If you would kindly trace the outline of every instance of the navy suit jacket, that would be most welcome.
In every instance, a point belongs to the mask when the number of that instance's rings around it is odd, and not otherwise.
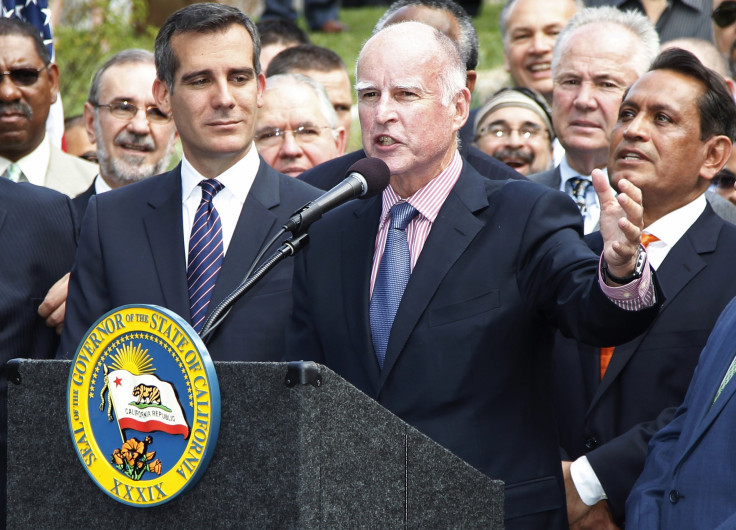
[[[93,180],[92,184],[83,192],[72,199],[72,202],[77,214],[77,219],[82,220],[86,211],[87,206],[91,198],[96,195],[95,186],[95,180]]]
[[[407,285],[392,328],[383,369],[379,370],[372,344],[369,320],[370,276],[382,196],[350,203],[330,212],[310,229],[310,244],[295,263],[293,316],[287,339],[288,359],[310,359],[328,366],[371,397],[487,475],[506,481],[506,525],[512,528],[567,528],[565,503],[557,438],[550,397],[550,354],[556,325],[580,339],[622,342],[643,331],[656,313],[656,307],[639,313],[622,311],[604,296],[597,283],[598,259],[582,240],[579,210],[564,194],[524,181],[496,181],[485,178],[465,162],[460,178],[442,206]]]
[[[348,170],[355,162],[366,157],[365,151],[361,149],[322,163],[302,173],[297,178],[306,182],[320,189],[329,190],[343,180],[347,175]],[[468,163],[482,175],[493,180],[503,180],[510,179],[527,180],[526,177],[515,171],[501,162],[472,146],[464,144],[460,149],[460,153]]]
[[[657,279],[666,299],[656,320],[642,335],[616,348],[604,377],[600,380],[600,363],[599,350],[560,336],[557,340],[554,353],[554,389],[561,444],[571,460],[586,454],[608,497],[613,514],[619,522],[624,519],[624,504],[634,482],[643,468],[648,442],[652,435],[668,421],[683,399],[701,351],[721,311],[736,294],[736,282],[731,281],[736,245],[736,227],[725,222],[708,207],[671,250],[657,271]],[[587,237],[594,251],[599,251],[603,244],[597,232]]]
[[[44,320],[38,316],[37,311],[49,288],[70,269],[74,256],[78,229],[71,201],[68,197],[50,189],[26,183],[16,184],[5,178],[0,178],[0,516],[4,522],[5,498],[7,394],[6,361],[15,358],[53,358],[60,339],[54,329],[46,326]]]
[[[736,378],[732,378],[714,404],[714,397],[736,353],[736,299],[725,308],[718,320],[702,353],[683,403],[677,410],[672,421],[651,439],[645,466],[626,503],[627,529],[640,530],[659,528],[668,530],[703,529],[731,530],[736,527],[736,474],[734,470],[734,433],[736,429]]]
[[[125,304],[156,304],[170,309],[190,321],[182,222],[181,176],[179,166],[170,172],[93,197],[89,203],[81,231],[79,248],[72,271],[59,356],[72,357],[89,326],[109,310]],[[284,329],[291,307],[291,283],[293,260],[285,260],[235,304],[230,313],[207,344],[213,360],[279,361],[284,352]],[[318,190],[273,170],[261,158],[260,167],[243,207],[214,289],[208,312],[237,287],[260,249],[275,234],[294,211],[319,195]],[[279,240],[267,256],[284,241]]]

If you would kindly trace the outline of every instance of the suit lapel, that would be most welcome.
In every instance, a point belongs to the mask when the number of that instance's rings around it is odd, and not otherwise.
[[[273,170],[261,159],[258,172],[244,203],[238,221],[217,279],[207,311],[208,315],[217,305],[239,285],[248,269],[274,228],[278,217],[270,210],[279,205],[280,201],[278,174]]]
[[[353,225],[343,227],[341,243],[343,310],[348,317],[348,334],[352,340],[352,351],[356,352],[357,360],[362,366],[364,373],[368,374],[374,390],[378,388],[380,373],[372,342],[369,311],[370,301],[370,280],[376,236],[382,205],[382,194],[361,203],[354,213],[358,221]]]
[[[180,165],[160,179],[159,193],[152,194],[148,201],[148,206],[152,209],[142,217],[145,228],[166,307],[189,319],[190,313],[186,275],[183,238],[182,215],[181,176]]]
[[[484,179],[464,161],[463,170],[459,179],[445,201],[435,221],[408,283],[400,304],[392,327],[380,381],[382,386],[421,316],[425,311],[438,287],[450,269],[465,251],[477,234],[485,224],[474,215],[476,211],[489,205],[486,191],[484,185]]]
[[[706,211],[702,214],[671,250],[657,271],[657,279],[666,297],[658,318],[662,318],[669,306],[673,302],[688,283],[707,266],[701,255],[711,253],[715,250],[720,229],[723,223],[712,211],[710,207],[706,207]],[[604,376],[597,389],[588,411],[589,414],[602,396],[616,379],[651,331],[651,326],[646,332],[628,343],[617,347]]]

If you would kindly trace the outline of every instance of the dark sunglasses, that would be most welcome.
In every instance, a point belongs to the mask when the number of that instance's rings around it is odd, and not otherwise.
[[[736,176],[730,171],[726,169],[722,169],[713,179],[713,184],[718,188],[724,190],[728,190],[733,189],[736,182]]]
[[[714,10],[712,14],[712,19],[719,27],[724,28],[733,24],[736,20],[736,1],[725,1]]]
[[[0,72],[0,82],[2,82],[2,78],[7,75],[16,86],[29,86],[34,84],[38,79],[41,71],[45,69],[45,66],[37,69],[34,69],[29,67],[12,69],[8,71]]]

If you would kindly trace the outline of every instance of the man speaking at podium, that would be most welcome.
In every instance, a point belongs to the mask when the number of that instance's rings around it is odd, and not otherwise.
[[[82,225],[79,247],[71,274],[65,321],[58,356],[71,357],[89,326],[109,310],[125,304],[155,304],[172,309],[200,331],[207,314],[238,285],[258,252],[295,210],[318,195],[317,189],[274,171],[259,157],[253,144],[254,114],[261,105],[265,81],[259,65],[260,43],[254,23],[238,9],[218,4],[194,4],[174,13],[163,25],[155,42],[156,79],[152,88],[157,107],[164,113],[172,114],[182,142],[184,156],[181,165],[169,172],[92,198]],[[291,305],[292,262],[287,259],[235,304],[207,347],[214,360],[277,360],[283,355],[285,327]]]
[[[582,221],[575,204],[566,195],[530,182],[484,178],[458,155],[456,133],[467,119],[471,95],[465,86],[465,67],[454,44],[442,33],[418,22],[405,22],[382,29],[365,44],[358,58],[356,85],[364,148],[368,155],[384,159],[391,172],[390,186],[380,196],[338,207],[310,228],[310,245],[295,259],[293,319],[286,340],[289,360],[313,360],[327,365],[381,404],[489,476],[506,482],[505,515],[507,528],[567,528],[565,500],[556,431],[550,404],[550,358],[554,329],[592,344],[627,341],[648,326],[661,302],[639,241],[643,222],[640,190],[628,182],[621,182],[617,199],[601,172],[594,181],[603,206],[601,227],[605,243],[602,262],[582,241]]]

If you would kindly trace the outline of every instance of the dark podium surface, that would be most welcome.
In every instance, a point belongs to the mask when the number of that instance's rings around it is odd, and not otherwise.
[[[66,384],[71,361],[22,360],[17,364],[19,381],[8,382],[8,491],[7,528],[66,528],[79,527],[148,528],[503,528],[503,482],[491,480],[380,406],[324,366],[313,365],[311,384],[288,372],[291,386],[286,385],[287,363],[215,363],[221,391],[221,426],[215,454],[203,478],[191,489],[164,505],[145,508],[127,506],[112,499],[97,487],[81,465],[71,441],[66,414]]]

